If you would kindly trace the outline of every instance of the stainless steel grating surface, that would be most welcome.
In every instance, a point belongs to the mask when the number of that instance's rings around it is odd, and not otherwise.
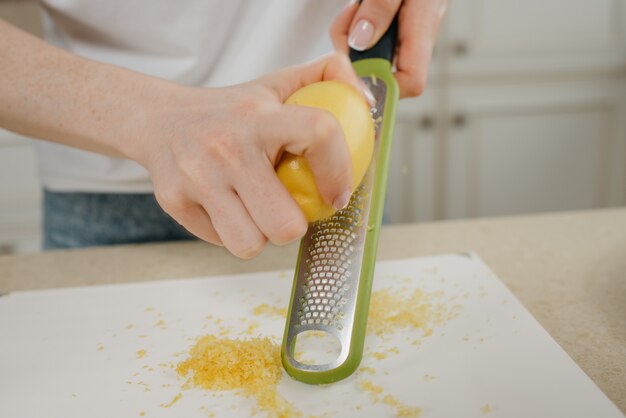
[[[293,302],[289,315],[289,325],[286,336],[287,352],[288,361],[301,370],[320,371],[330,370],[342,364],[347,358],[350,352],[352,331],[355,323],[355,312],[363,258],[363,254],[369,223],[370,202],[376,170],[382,119],[387,88],[384,82],[373,77],[362,78],[377,99],[377,106],[371,110],[375,126],[375,146],[372,161],[363,180],[352,196],[348,207],[336,213],[330,218],[317,222],[310,226],[303,240],[294,291]],[[341,352],[336,360],[328,364],[304,364],[292,357],[297,336],[306,331],[322,331],[336,336],[341,345]]]
[[[348,301],[346,297],[353,286],[350,280],[352,273],[350,269],[355,248],[354,243],[357,238],[355,230],[360,223],[363,204],[363,186],[360,186],[354,194],[347,208],[339,212],[328,221],[315,224],[308,253],[305,260],[306,266],[305,282],[303,286],[303,295],[299,300],[298,316],[300,325],[321,324],[334,327],[338,330],[343,330],[344,307]]]

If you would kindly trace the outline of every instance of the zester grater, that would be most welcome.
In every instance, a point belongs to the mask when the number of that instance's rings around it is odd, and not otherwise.
[[[371,112],[375,123],[375,146],[372,160],[364,179],[353,194],[348,206],[331,217],[311,224],[301,243],[281,352],[282,362],[287,372],[296,379],[307,383],[320,384],[335,382],[352,374],[361,362],[379,234],[383,213],[386,184],[396,110],[399,94],[398,86],[392,73],[392,62],[397,36],[397,16],[379,42],[370,49],[362,52],[351,50],[350,55],[355,71],[371,90],[377,101]],[[308,331],[322,331],[335,337],[341,345],[338,358],[324,364],[311,364],[296,359],[297,337]]]

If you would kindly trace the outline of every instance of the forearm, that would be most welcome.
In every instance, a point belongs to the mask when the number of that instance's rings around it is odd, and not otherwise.
[[[50,45],[0,20],[0,114],[0,127],[26,135],[96,152],[123,157],[131,157],[137,153],[138,143],[151,119],[148,110],[167,105],[169,99],[178,89],[175,84],[110,65],[87,60]]]

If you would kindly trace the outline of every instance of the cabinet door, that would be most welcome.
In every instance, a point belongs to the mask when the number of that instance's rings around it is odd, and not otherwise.
[[[451,121],[445,140],[445,172],[444,218],[502,215],[546,211],[583,209],[626,204],[625,166],[626,160],[626,90],[623,82],[606,82],[533,83],[528,85],[504,86],[493,85],[452,86],[448,92],[448,101],[452,110]]]
[[[397,117],[387,188],[386,213],[386,219],[393,223],[431,220],[435,218],[435,212],[436,206],[435,193],[437,189],[436,152],[438,132],[437,105],[437,89],[429,87],[420,98],[401,100]]]
[[[622,0],[465,0],[451,2],[446,24],[449,43],[447,50],[450,58],[450,74],[459,76],[492,74],[500,76],[544,72],[569,73],[584,71],[622,71],[626,65],[626,6]]]

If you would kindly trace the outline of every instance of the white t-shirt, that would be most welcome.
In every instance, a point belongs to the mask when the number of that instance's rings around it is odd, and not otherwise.
[[[111,0],[104,1],[83,0],[42,0],[45,37],[50,43],[87,58],[116,65],[183,84],[197,86],[225,86],[247,81],[277,69],[307,61],[332,50],[328,29],[334,18],[345,4],[345,0]],[[41,179],[45,188],[56,191],[109,192],[127,193],[153,191],[147,171],[134,161],[113,158],[42,141],[38,145]]]

